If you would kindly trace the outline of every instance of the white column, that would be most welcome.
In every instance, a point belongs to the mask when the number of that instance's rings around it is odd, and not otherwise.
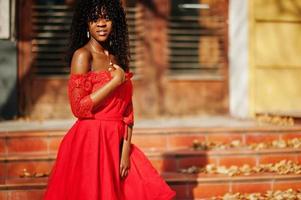
[[[0,21],[1,19],[0,26],[0,39],[9,39],[10,33],[10,1],[8,0],[0,0]]]
[[[230,0],[229,3],[229,86],[230,110],[230,114],[235,117],[245,118],[248,117],[249,112],[248,89],[249,89],[248,82],[248,43],[248,0]]]

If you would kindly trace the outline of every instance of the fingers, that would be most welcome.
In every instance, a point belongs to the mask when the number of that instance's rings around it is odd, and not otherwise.
[[[129,172],[128,168],[125,172],[123,177],[125,178],[128,174],[128,170]]]
[[[122,178],[124,178],[127,170],[125,169],[122,170],[122,176],[121,174]]]
[[[124,171],[126,170],[122,170],[120,175],[122,179],[123,177],[124,179],[124,174],[125,172]]]
[[[123,73],[123,80],[122,80],[124,83],[125,79],[125,74],[123,68],[122,68],[118,65],[117,64],[113,64],[113,67],[116,69],[118,69],[122,71]]]
[[[120,174],[121,178],[125,178],[127,176],[128,172],[128,168],[121,166],[120,169]]]
[[[125,178],[127,174],[127,171],[129,170],[125,169],[124,169],[122,173],[122,178]]]
[[[111,65],[108,69],[109,71],[113,71],[117,69],[116,68],[112,66]]]
[[[123,70],[119,65],[115,64],[113,64],[113,67],[118,68],[122,70]]]
[[[108,68],[110,69],[108,69],[112,76],[117,77],[120,83],[126,82],[125,81],[126,79],[125,72],[119,65],[115,64],[113,64],[113,65]]]

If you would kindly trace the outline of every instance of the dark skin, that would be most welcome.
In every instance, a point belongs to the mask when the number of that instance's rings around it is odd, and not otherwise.
[[[71,74],[83,74],[87,73],[92,70],[96,72],[101,71],[108,70],[113,78],[105,84],[100,88],[94,92],[90,94],[94,107],[95,108],[102,104],[103,100],[109,95],[120,85],[125,81],[125,72],[121,67],[116,64],[116,60],[113,55],[109,55],[110,59],[107,54],[106,56],[107,51],[104,47],[103,43],[108,39],[108,37],[112,30],[112,21],[104,17],[100,16],[100,17],[97,21],[88,23],[90,38],[89,42],[81,48],[77,49],[74,54],[72,58],[71,67]],[[127,176],[130,165],[130,157],[129,159],[131,140],[133,127],[128,127],[128,135],[127,139],[124,139],[123,144],[121,155],[120,166],[120,174],[121,178],[125,178]],[[114,65],[110,65],[110,60]]]

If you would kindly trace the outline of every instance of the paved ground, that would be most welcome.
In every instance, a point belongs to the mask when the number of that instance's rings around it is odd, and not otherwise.
[[[249,127],[260,126],[254,120],[244,119],[239,119],[231,117],[225,116],[196,116],[192,117],[172,118],[142,119],[144,120],[135,119],[135,127],[140,128],[147,128],[151,127],[155,128],[180,127]],[[62,130],[69,129],[76,120],[77,119],[67,119],[69,120],[63,119],[65,120],[58,120],[36,121],[17,120],[11,121],[4,121],[0,122],[0,132],[7,131],[33,130]]]

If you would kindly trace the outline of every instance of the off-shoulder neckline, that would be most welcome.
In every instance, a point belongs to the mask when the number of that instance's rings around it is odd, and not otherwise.
[[[85,76],[91,74],[97,75],[106,74],[110,76],[111,76],[110,71],[106,70],[101,70],[97,71],[91,70],[86,73],[84,74],[76,74],[72,73],[71,75],[78,76]],[[130,76],[134,74],[131,72],[125,72],[126,75],[130,75]]]
[[[97,74],[108,73],[110,74],[111,73],[107,70],[101,70],[97,71],[91,70],[87,73],[93,74]]]
[[[97,71],[91,70],[87,73],[96,74],[108,73],[110,76],[110,71],[106,70],[101,70]],[[131,72],[125,72],[125,74],[134,74]]]

